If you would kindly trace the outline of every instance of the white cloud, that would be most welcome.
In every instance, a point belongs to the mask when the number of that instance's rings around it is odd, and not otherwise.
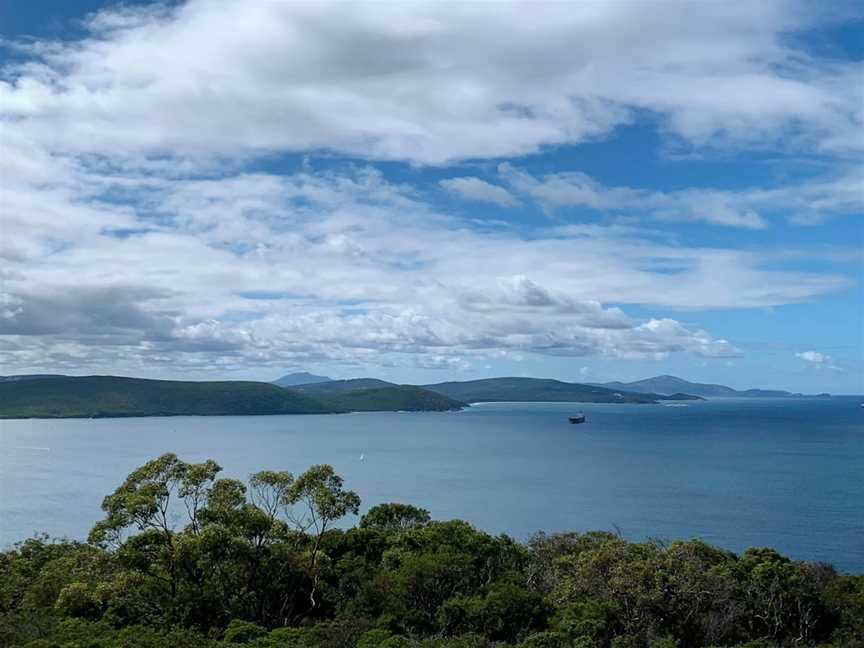
[[[440,185],[447,190],[468,200],[492,203],[504,207],[514,207],[520,203],[503,187],[491,184],[475,177],[459,177],[440,181]]]
[[[831,357],[820,352],[814,351],[806,351],[804,352],[796,353],[796,357],[811,363],[820,364],[830,363]]]
[[[272,153],[328,151],[361,158],[404,160],[418,165],[525,154],[601,136],[646,110],[659,117],[662,128],[692,143],[774,146],[781,137],[791,146],[843,155],[856,146],[855,66],[816,60],[789,49],[781,35],[813,25],[812,17],[781,2],[706,4],[697,14],[681,4],[622,3],[466,5],[419,3],[392,5],[328,3],[235,3],[195,0],[179,6],[120,7],[92,16],[86,40],[18,44],[26,63],[8,63],[0,73],[0,117],[3,121],[0,358],[4,370],[200,373],[325,362],[453,368],[494,358],[536,355],[660,358],[679,352],[714,358],[738,355],[733,344],[673,318],[628,315],[633,306],[679,310],[763,307],[802,302],[849,287],[849,279],[831,273],[778,270],[776,252],[687,245],[646,227],[543,224],[525,232],[515,223],[484,229],[433,207],[417,187],[390,182],[373,167],[330,164],[332,171],[316,172],[309,163],[291,175],[249,171],[248,161]],[[506,187],[464,175],[440,184],[466,198],[511,207],[525,195],[548,206],[581,205],[604,211],[645,209],[653,219],[691,219],[752,228],[764,226],[763,206],[778,203],[803,222],[847,210],[856,198],[853,175],[828,179],[810,192],[774,187],[742,196],[708,189],[665,193],[603,186],[582,173],[531,176],[505,165]]]
[[[3,226],[17,248],[5,256],[1,352],[3,365],[27,370],[127,366],[129,373],[160,366],[186,372],[324,362],[422,366],[459,366],[491,357],[522,357],[526,354],[658,359],[679,352],[714,358],[739,354],[732,344],[674,319],[628,317],[626,305],[686,309],[759,307],[804,301],[849,286],[842,276],[772,270],[773,254],[679,245],[648,229],[575,225],[534,230],[527,237],[512,228],[491,233],[473,230],[423,201],[414,188],[387,182],[378,172],[364,167],[318,173],[309,170],[286,176],[241,173],[217,180],[166,178],[150,174],[109,176],[69,167],[62,190],[39,192],[41,171],[29,177],[16,176],[29,211],[14,210]],[[134,201],[121,204],[96,198],[119,193]]]
[[[842,372],[843,370],[835,361],[831,356],[818,351],[808,350],[810,351],[799,352],[794,355],[802,360],[810,366],[816,369],[823,369]]]
[[[39,60],[7,65],[0,81],[1,112],[29,139],[55,151],[131,156],[202,155],[235,157],[277,151],[333,150],[356,156],[437,164],[460,159],[516,156],[601,135],[634,118],[634,111],[651,111],[671,133],[697,144],[777,146],[841,152],[861,149],[860,64],[818,60],[790,47],[788,34],[818,25],[817,6],[780,0],[752,3],[709,3],[694,10],[680,3],[513,3],[493,8],[480,4],[405,3],[384,11],[375,3],[239,3],[193,0],[181,6],[108,9],[89,21],[90,37],[83,40],[20,45]]]
[[[796,184],[767,189],[757,188],[736,191],[705,188],[691,188],[675,191],[660,191],[603,185],[584,173],[566,172],[548,174],[538,178],[506,162],[498,166],[499,175],[516,193],[530,197],[546,210],[575,206],[608,213],[624,212],[656,220],[679,221],[698,221],[718,225],[751,229],[763,229],[768,226],[767,215],[778,215],[798,224],[814,224],[838,215],[861,215],[864,211],[864,173],[861,168],[851,168],[833,178],[818,178]]]

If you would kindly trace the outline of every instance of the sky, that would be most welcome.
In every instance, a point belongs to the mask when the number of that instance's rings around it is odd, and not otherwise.
[[[864,393],[864,12],[854,3],[775,2],[395,3],[188,2],[160,3],[1,1],[0,18],[0,373],[116,374],[156,378],[272,380],[292,370],[420,383],[510,375],[581,381],[632,380],[660,374],[731,385],[835,393]]]

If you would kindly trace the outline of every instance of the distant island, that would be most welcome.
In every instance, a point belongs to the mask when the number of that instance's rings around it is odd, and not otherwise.
[[[725,385],[692,382],[670,375],[663,375],[632,382],[620,382],[590,383],[607,388],[643,393],[664,394],[685,393],[708,398],[741,397],[767,398],[772,397],[794,397],[803,395],[781,390],[754,389],[736,390]],[[820,396],[828,396],[828,394],[820,394]]]
[[[88,418],[136,416],[211,415],[215,416],[342,413],[362,411],[455,411],[480,402],[549,402],[655,404],[665,401],[699,401],[708,398],[739,397],[801,397],[788,391],[759,389],[737,390],[722,385],[690,382],[674,376],[664,375],[633,382],[575,383],[551,379],[520,377],[506,377],[416,385],[402,385],[375,378],[334,379],[306,372],[284,375],[271,383],[248,381],[195,381],[157,380],[112,376],[67,376],[56,374],[35,374],[0,377],[0,418]]]
[[[577,402],[654,404],[662,400],[703,400],[698,396],[681,393],[666,395],[612,389],[591,385],[564,382],[560,380],[519,377],[502,377],[468,381],[457,381],[422,385],[418,387],[469,404],[483,402]],[[295,386],[294,388],[305,393],[319,395],[341,393],[358,390],[370,390],[398,387],[393,383],[374,378],[359,378],[346,380],[335,380]]]
[[[459,382],[452,382],[424,385],[424,388],[468,403],[513,401],[611,403],[655,404],[662,400],[702,400],[699,396],[684,394],[666,396],[654,393],[642,393],[584,384],[563,382],[559,380],[516,377],[505,377]]]

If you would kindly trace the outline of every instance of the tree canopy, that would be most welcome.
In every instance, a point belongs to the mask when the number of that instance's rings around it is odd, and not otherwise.
[[[634,543],[607,532],[537,534],[526,543],[485,533],[460,520],[434,521],[426,509],[391,502],[370,508],[353,528],[339,521],[360,511],[361,500],[328,465],[316,465],[299,475],[269,469],[251,475],[246,483],[221,477],[217,462],[188,463],[169,453],[138,467],[102,504],[104,517],[95,524],[87,542],[32,537],[0,555],[0,646],[39,648],[134,648],[246,646],[250,648],[697,648],[864,647],[864,576],[842,574],[825,564],[793,561],[768,548],[755,548],[738,555],[696,540]]]

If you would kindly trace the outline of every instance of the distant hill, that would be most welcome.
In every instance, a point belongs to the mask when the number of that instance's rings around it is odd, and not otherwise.
[[[0,418],[86,418],[189,415],[259,415],[345,413],[351,411],[440,411],[462,409],[464,403],[415,386],[399,386],[379,381],[387,386],[373,389],[350,389],[321,394],[285,388],[269,383],[237,381],[203,382],[154,380],[109,376],[72,377],[68,376],[44,377],[37,379],[0,381]]]
[[[331,405],[335,408],[353,411],[450,411],[462,409],[467,404],[439,393],[419,387],[410,385],[393,385],[388,387],[342,391],[317,395],[320,400]]]
[[[313,394],[335,393],[356,390],[378,389],[389,387],[397,387],[398,385],[383,380],[372,378],[360,378],[358,379],[334,380],[309,384],[300,384],[291,388]]]
[[[467,403],[512,401],[569,402],[627,403],[655,403],[662,398],[656,394],[636,393],[592,385],[562,382],[557,380],[515,377],[508,377],[459,382],[448,382],[423,386],[427,389]]]
[[[236,381],[200,382],[154,380],[109,376],[89,376],[85,377],[48,377],[37,380],[0,381],[0,418],[19,418],[34,417],[45,418],[196,415],[306,414],[345,411],[299,392],[290,391],[268,383]]]
[[[702,397],[697,395],[682,393],[678,392],[673,394],[663,395],[658,394],[659,400],[668,401],[698,400],[699,401],[706,400]]]
[[[0,382],[9,382],[31,380],[37,380],[47,378],[56,378],[67,377],[60,374],[24,374],[20,375],[0,376]]]
[[[317,375],[305,372],[298,372],[294,373],[288,374],[272,382],[274,384],[284,387],[291,387],[299,385],[303,385],[317,383],[325,383],[333,380],[329,377]]]
[[[572,383],[549,379],[510,377],[458,382],[447,382],[424,386],[398,385],[374,378],[334,380],[321,376],[311,376],[323,382],[284,387],[271,383],[240,381],[203,382],[153,380],[111,376],[79,377],[43,375],[0,378],[0,418],[52,418],[199,415],[244,415],[342,413],[352,411],[443,411],[460,409],[467,403],[488,401],[631,403],[656,403],[662,400],[700,400],[702,395],[728,394],[722,386],[702,386],[677,379],[656,383],[658,391],[640,391],[622,383],[603,386]],[[298,374],[306,380],[312,374]],[[666,390],[666,396],[659,393],[661,387]],[[730,391],[735,395],[751,393]],[[646,386],[633,383],[641,390]],[[772,395],[779,392],[758,392]]]
[[[664,375],[633,382],[611,382],[594,384],[607,388],[642,393],[667,394],[684,393],[707,397],[782,397],[793,396],[792,393],[780,390],[769,390],[753,389],[740,391],[723,385],[715,384],[695,383],[670,375]]]

